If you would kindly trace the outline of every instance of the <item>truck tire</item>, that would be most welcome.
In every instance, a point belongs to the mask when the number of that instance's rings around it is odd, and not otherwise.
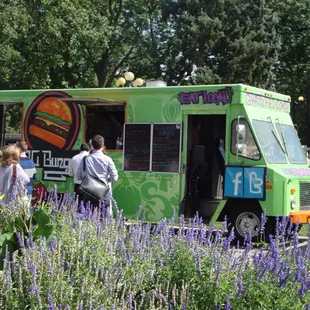
[[[245,204],[247,205],[240,206],[233,208],[233,211],[229,213],[227,221],[228,225],[228,229],[229,233],[234,229],[235,240],[243,244],[244,239],[249,230],[251,231],[252,241],[255,242],[261,241],[261,217],[262,211],[257,205],[253,204]],[[268,237],[266,241],[266,236],[270,231],[268,223],[268,227],[265,227],[265,231],[263,234],[264,241],[268,242],[269,238]],[[267,226],[268,220],[266,224]]]

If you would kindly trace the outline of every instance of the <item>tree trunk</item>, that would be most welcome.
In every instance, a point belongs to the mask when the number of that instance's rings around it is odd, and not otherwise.
[[[108,64],[108,58],[106,53],[104,53],[99,63],[95,66],[95,70],[98,82],[98,87],[106,87],[107,80]]]

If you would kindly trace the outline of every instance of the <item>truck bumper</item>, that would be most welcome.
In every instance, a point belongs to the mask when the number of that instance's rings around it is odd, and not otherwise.
[[[290,217],[292,221],[293,224],[305,224],[310,222],[310,210],[301,210],[303,211],[298,211],[290,212]]]

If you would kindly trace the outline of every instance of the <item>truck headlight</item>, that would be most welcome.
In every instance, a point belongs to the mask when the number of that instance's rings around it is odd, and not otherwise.
[[[291,196],[290,201],[290,205],[291,209],[295,209],[296,207],[296,200],[295,196]]]

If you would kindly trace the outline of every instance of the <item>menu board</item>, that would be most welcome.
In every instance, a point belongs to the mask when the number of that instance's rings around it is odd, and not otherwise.
[[[149,172],[150,168],[151,130],[151,124],[145,123],[126,123],[124,131],[124,160],[123,167],[125,171],[145,171]]]
[[[179,173],[180,169],[180,164],[181,130],[181,124],[171,123],[167,124],[153,124],[153,129],[152,152],[152,172],[162,172]]]

